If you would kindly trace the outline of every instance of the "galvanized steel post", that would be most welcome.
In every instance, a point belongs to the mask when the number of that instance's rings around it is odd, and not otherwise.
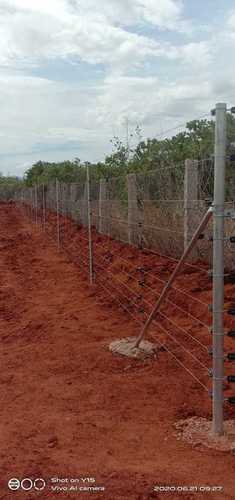
[[[218,435],[223,435],[223,388],[224,366],[224,272],[224,212],[225,190],[225,174],[226,152],[226,104],[221,103],[216,104],[215,145],[215,166],[214,189],[214,225],[213,248],[213,432]]]
[[[88,164],[86,169],[87,177],[87,210],[88,230],[88,235],[89,255],[89,271],[90,283],[92,286],[93,282],[93,249],[92,240],[91,219],[91,215],[92,217],[91,210],[90,189],[90,175],[89,168]]]

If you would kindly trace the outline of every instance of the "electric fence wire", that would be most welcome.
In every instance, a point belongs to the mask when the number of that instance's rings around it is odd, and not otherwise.
[[[172,285],[171,289],[177,292],[181,293],[186,296],[193,301],[208,308],[208,303],[205,302],[193,296],[188,292],[186,290],[182,289],[177,286]],[[151,277],[155,280],[159,282],[163,285],[167,285],[167,281],[160,278],[154,274],[150,271],[143,269],[143,273]],[[118,257],[118,259],[122,260],[129,268],[130,266],[135,270],[136,270],[135,266],[132,264],[130,260],[129,261],[123,258],[119,252]],[[111,253],[109,248],[108,251],[106,247],[99,242],[99,248],[103,248],[105,250]],[[157,295],[158,291],[153,289],[152,289]],[[133,278],[133,275],[128,274],[130,278]],[[167,260],[169,258],[165,256],[164,256]],[[115,256],[114,252],[112,256]],[[112,242],[114,241],[113,239]]]
[[[208,351],[208,348],[183,328],[179,325],[178,325],[172,320],[162,312],[157,313],[166,319],[176,327],[187,336],[191,338],[193,341],[198,342],[199,345]],[[202,362],[186,349],[185,349],[183,345],[168,332],[168,336],[179,345],[182,347],[180,348],[184,350],[192,357],[202,366],[208,371],[207,367]],[[95,264],[101,267],[103,271],[105,271],[110,274],[119,282],[123,285],[132,293],[134,293],[139,299],[139,295],[135,292],[127,285],[118,278],[112,273],[103,266],[99,264]],[[148,304],[148,307],[149,305],[152,310],[152,308],[154,304],[149,303],[146,299],[142,298],[142,301]],[[133,300],[132,305],[135,305],[135,307],[138,307],[138,303],[137,305]],[[125,297],[126,299],[130,299],[122,292],[121,292]],[[148,316],[148,315],[145,311],[144,314]]]
[[[178,309],[185,314],[186,314],[205,328],[209,331],[210,327],[200,319],[193,315],[189,312],[185,310],[177,304],[169,299],[170,298],[166,298],[166,302],[167,302],[173,306],[173,307]],[[158,297],[160,296],[160,292],[158,292],[154,289],[145,283],[141,282],[142,287],[147,289],[154,294],[154,296]],[[122,271],[128,278],[133,279],[138,283],[140,282],[140,278],[136,278],[138,277],[132,275],[122,268]],[[99,256],[109,264],[110,264],[110,262],[109,258],[104,256]],[[122,259],[127,265],[128,263],[129,262],[124,259]],[[115,257],[115,253],[112,253],[112,256]],[[118,255],[118,259],[120,259],[120,255]],[[94,245],[96,244],[94,241]]]
[[[182,368],[204,389],[208,394],[208,387],[187,367],[186,366],[169,348],[165,343],[160,341],[154,334],[154,338],[152,334],[152,336],[161,349],[162,348],[170,354],[178,364]],[[105,290],[108,295],[112,296],[112,297],[115,301],[119,303],[119,304],[133,319],[136,322],[140,325],[143,326],[144,323],[133,315],[125,305],[117,298],[115,294],[112,294],[108,288],[103,284],[99,277],[98,279],[101,286]],[[162,327],[161,328],[166,334],[166,330]]]

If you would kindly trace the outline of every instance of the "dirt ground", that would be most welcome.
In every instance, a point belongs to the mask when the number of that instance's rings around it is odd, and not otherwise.
[[[139,334],[140,327],[100,285],[115,293],[107,268],[122,282],[128,284],[137,294],[144,284],[127,276],[127,271],[139,267],[150,273],[144,283],[160,289],[153,275],[164,280],[168,277],[175,263],[170,260],[138,251],[96,235],[93,243],[103,249],[95,260],[97,271],[97,284],[89,287],[86,271],[81,272],[76,262],[84,259],[87,247],[84,231],[68,225],[63,226],[61,236],[74,262],[63,252],[58,252],[55,244],[12,204],[0,204],[0,298],[1,370],[0,374],[1,394],[1,477],[0,498],[5,500],[41,498],[127,500],[174,499],[233,499],[235,495],[235,453],[221,452],[179,441],[174,425],[178,420],[195,415],[211,418],[211,401],[206,391],[163,349],[151,360],[141,361],[113,356],[107,347],[112,340]],[[207,274],[186,266],[184,272],[177,281],[177,287],[186,289],[198,302],[173,290],[170,298],[201,321],[209,324],[211,316],[204,303],[210,303],[211,285]],[[161,323],[204,363],[211,364],[211,358],[176,328],[185,328],[208,346],[212,341],[202,324],[193,325],[191,316],[186,316],[168,302],[162,310],[175,321],[175,327],[164,317],[156,319]],[[61,492],[50,490],[51,478],[79,478],[82,485],[104,487],[105,491]],[[10,491],[8,481],[12,478],[44,478],[47,487],[40,491]],[[187,353],[169,339],[166,345],[209,387],[210,382],[199,366],[189,359]],[[142,292],[138,306],[130,306],[134,315],[143,320],[143,308],[148,311]],[[229,306],[235,302],[234,285],[226,285],[225,302]],[[166,341],[164,334],[155,324],[149,333],[149,340],[156,338]],[[234,418],[234,408],[225,405],[225,416],[229,419]],[[154,303],[153,293],[147,288],[144,297],[150,304]],[[198,486],[198,492],[180,491],[183,487]],[[122,267],[120,257],[129,261],[129,269]],[[235,394],[235,388],[226,387],[225,395]],[[82,482],[82,478],[95,478],[96,482]],[[206,487],[218,487],[217,491],[206,492]],[[226,318],[227,327],[232,326],[232,318]],[[49,221],[51,235],[54,230],[53,221]],[[162,490],[164,486],[171,487],[171,492]],[[228,341],[225,348],[230,349],[233,344]],[[228,372],[233,373],[231,366],[226,364]],[[124,291],[124,285],[120,284],[119,290]],[[52,483],[62,487],[63,483]]]

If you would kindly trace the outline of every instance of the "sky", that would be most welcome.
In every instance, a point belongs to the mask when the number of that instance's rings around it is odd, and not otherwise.
[[[111,151],[111,140],[114,135],[126,141],[127,119],[131,136],[138,124],[142,137],[163,137],[166,130],[185,123],[189,120],[206,116],[217,102],[226,102],[230,105],[235,105],[235,4],[233,0],[126,0],[0,0],[0,173],[21,176],[37,160],[52,161],[79,158],[83,161],[103,160]]]

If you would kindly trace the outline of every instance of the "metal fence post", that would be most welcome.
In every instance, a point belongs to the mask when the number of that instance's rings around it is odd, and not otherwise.
[[[105,179],[100,179],[99,188],[99,232],[104,234],[107,233],[107,205],[106,201],[107,199],[107,183]]]
[[[88,164],[86,168],[87,180],[87,184],[86,182],[87,188],[86,187],[87,197],[87,215],[88,227],[88,231],[89,257],[89,271],[90,283],[92,286],[93,282],[93,249],[92,240],[91,219],[91,214],[90,185],[90,176],[89,167]]]
[[[219,435],[223,434],[223,387],[224,365],[224,315],[223,311],[224,307],[224,212],[225,190],[225,173],[226,151],[226,104],[219,102],[216,107],[215,142],[215,167],[214,190],[214,224],[213,247],[213,432]]]
[[[60,248],[60,224],[59,201],[59,182],[57,178],[56,180],[56,203],[57,221],[57,246],[59,250]]]
[[[184,251],[188,245],[197,226],[197,218],[195,215],[195,211],[197,203],[198,197],[198,162],[193,160],[187,159],[185,162],[184,190]],[[196,246],[191,255],[191,258],[197,258],[197,251]]]

